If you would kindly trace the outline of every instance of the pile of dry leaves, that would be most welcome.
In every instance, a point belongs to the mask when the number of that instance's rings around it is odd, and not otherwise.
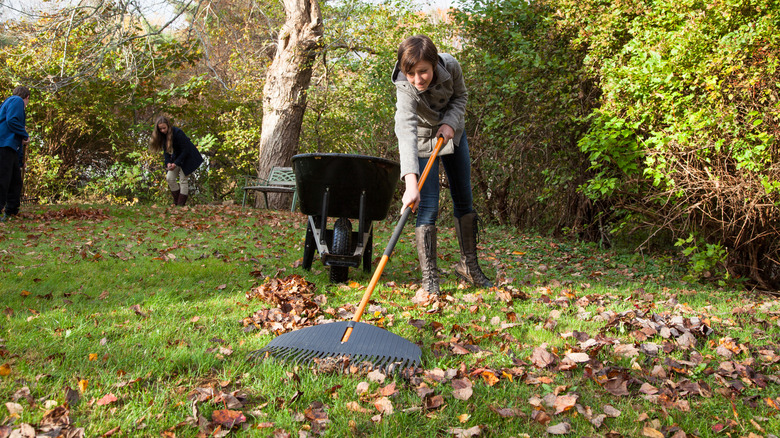
[[[265,329],[273,332],[278,335],[307,326],[316,325],[323,317],[321,308],[327,301],[326,297],[322,294],[315,296],[316,285],[306,280],[299,275],[290,275],[282,279],[276,278],[266,278],[263,284],[250,290],[246,295],[248,300],[258,299],[277,307],[260,309],[253,314],[243,319],[241,324],[247,329]]]

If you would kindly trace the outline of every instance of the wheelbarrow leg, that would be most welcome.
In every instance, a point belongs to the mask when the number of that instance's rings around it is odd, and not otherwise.
[[[371,229],[370,233],[364,248],[363,257],[362,264],[363,262],[363,270],[367,273],[371,273],[372,271],[371,267],[373,255],[372,256],[373,242],[373,229]]]
[[[320,245],[326,245],[325,238],[326,234],[328,213],[329,193],[330,191],[328,187],[326,187],[323,193],[322,207],[321,222],[320,231],[321,229]]]
[[[311,270],[314,255],[316,248],[316,244],[314,234],[312,228],[311,221],[316,219],[310,218],[307,221],[307,229],[305,239],[305,243],[303,257],[302,266],[306,271]]]

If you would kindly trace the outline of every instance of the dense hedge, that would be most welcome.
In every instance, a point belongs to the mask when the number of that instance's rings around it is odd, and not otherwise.
[[[596,238],[598,227],[590,227],[597,210],[592,202],[576,189],[588,179],[586,155],[578,150],[577,141],[586,131],[588,124],[586,117],[598,101],[599,91],[592,80],[582,69],[587,50],[570,44],[577,32],[558,26],[553,3],[517,0],[503,1],[475,1],[456,16],[464,43],[461,58],[469,90],[467,125],[472,155],[476,201],[486,216],[507,224],[558,231],[574,230]]]
[[[778,25],[779,2],[763,0],[735,1],[685,1],[673,0],[639,1],[564,0],[557,3],[562,25],[578,33],[572,42],[588,50],[586,62],[592,76],[598,78],[603,94],[599,109],[592,114],[590,131],[578,141],[581,149],[589,155],[595,175],[583,189],[593,199],[610,200],[616,219],[633,228],[639,226],[654,230],[671,230],[692,260],[694,273],[706,275],[721,262],[733,276],[750,278],[759,287],[774,289],[780,287],[779,252],[777,223],[780,182],[777,138],[780,113],[778,59],[780,52]]]

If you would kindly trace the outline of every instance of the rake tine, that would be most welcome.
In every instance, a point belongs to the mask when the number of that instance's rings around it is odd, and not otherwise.
[[[311,362],[316,358],[318,358],[318,353],[319,352],[310,350],[311,351],[307,351],[305,355],[303,355],[299,356],[299,362]]]
[[[317,351],[313,351],[311,350],[306,352],[306,354],[300,355],[298,359],[299,362],[312,362],[317,356]]]
[[[294,350],[284,349],[277,349],[276,351],[276,355],[285,360],[289,360],[290,359],[294,360],[295,355],[299,354],[298,353],[298,352]]]
[[[304,355],[307,352],[303,351],[289,350],[285,350],[283,358],[286,360],[293,362],[296,362],[300,361],[300,357]]]
[[[306,358],[306,362],[315,363],[316,363],[328,357],[327,355],[322,352],[313,352],[310,356]]]

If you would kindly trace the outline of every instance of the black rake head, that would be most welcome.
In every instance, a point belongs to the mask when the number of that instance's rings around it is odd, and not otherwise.
[[[389,373],[400,372],[407,369],[413,369],[420,365],[421,351],[417,345],[399,336],[372,325],[358,322],[344,321],[313,326],[286,333],[274,339],[266,347],[249,353],[251,359],[264,359],[271,356],[286,361],[317,364],[326,359],[333,358],[343,363],[348,362],[356,365],[360,368],[370,368],[383,370]],[[353,331],[348,341],[342,344],[341,339],[351,322],[354,326]]]

